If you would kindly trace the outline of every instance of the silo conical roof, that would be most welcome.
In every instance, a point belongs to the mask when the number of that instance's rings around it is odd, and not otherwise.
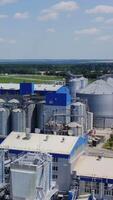
[[[79,91],[81,92],[78,93],[85,94],[93,94],[97,95],[106,94],[113,94],[113,87],[105,81],[103,80],[98,80],[90,84],[85,88]]]
[[[14,99],[12,99],[7,102],[12,103],[17,103],[18,105],[19,101],[20,100]]]
[[[107,83],[111,86],[113,87],[113,78],[109,77],[107,80]]]
[[[0,98],[0,103],[5,103],[5,100]]]

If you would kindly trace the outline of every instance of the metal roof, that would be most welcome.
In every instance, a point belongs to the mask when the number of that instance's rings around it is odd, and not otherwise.
[[[18,104],[19,102],[20,101],[16,99],[12,99],[7,102],[9,103],[14,103]]]
[[[113,94],[113,87],[110,86],[106,81],[102,80],[98,80],[90,84],[85,88],[79,91],[81,92],[78,93],[85,94],[98,94],[96,95],[105,94]]]
[[[113,87],[113,78],[109,77],[107,80],[107,83],[111,86]]]
[[[37,134],[31,133],[31,138],[28,140],[23,139],[25,138],[26,134],[21,132],[12,132],[11,134],[7,136],[7,137],[2,143],[0,146],[0,148],[4,149],[15,150],[26,151],[30,151],[39,152],[39,151],[47,153],[57,154],[61,154],[70,155],[71,152],[73,148],[77,141],[78,141],[79,137],[71,136],[52,135],[41,134]]]
[[[113,158],[109,158],[103,157],[99,159],[98,158],[94,156],[90,156],[82,155],[78,160],[76,163],[75,167],[75,171],[76,171],[78,176],[92,177],[95,178],[102,178],[113,179],[113,172],[112,174],[113,166]]]
[[[63,85],[57,84],[34,84],[34,90],[39,91],[56,91],[60,89]],[[20,88],[20,84],[16,83],[0,83],[0,89],[11,90],[19,90]]]

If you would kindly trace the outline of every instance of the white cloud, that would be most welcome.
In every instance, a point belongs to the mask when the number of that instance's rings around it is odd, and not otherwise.
[[[52,6],[48,9],[46,9],[42,10],[41,15],[37,18],[40,20],[44,21],[53,20],[57,19],[60,13],[65,12],[70,12],[75,10],[79,8],[78,4],[76,2],[72,1],[61,1],[61,2],[56,4]]]
[[[87,9],[86,12],[86,13],[91,14],[113,14],[113,6],[105,5],[99,5],[91,9]]]
[[[100,30],[96,28],[89,28],[85,29],[77,30],[75,32],[76,35],[94,35],[98,34]]]
[[[16,40],[14,39],[8,39],[0,37],[0,43],[3,44],[15,44],[16,42]]]
[[[47,32],[54,33],[57,31],[53,28],[49,28],[48,27]]]
[[[57,19],[58,15],[58,13],[54,12],[49,12],[45,14],[40,16],[39,17],[38,19],[42,21],[54,20]]]
[[[109,19],[104,22],[109,25],[113,25],[113,18]]]
[[[109,35],[105,35],[98,37],[97,40],[101,41],[105,41],[103,42],[108,41],[113,41],[113,36]]]
[[[10,4],[15,3],[19,0],[0,0],[0,5]]]
[[[96,22],[103,22],[104,21],[104,17],[97,17],[93,20]]]
[[[0,19],[4,19],[8,18],[8,15],[2,14],[0,14]]]
[[[18,13],[15,13],[14,18],[17,19],[28,19],[29,17],[29,13],[27,12],[22,12],[24,13],[20,12],[16,12]]]
[[[11,39],[7,41],[9,42],[7,43],[12,44],[16,44],[16,40],[15,39]]]
[[[0,37],[0,43],[4,43],[5,41],[5,39]]]

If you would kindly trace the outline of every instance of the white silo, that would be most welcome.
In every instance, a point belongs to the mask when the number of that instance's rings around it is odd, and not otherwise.
[[[77,90],[78,92],[81,87],[81,82],[79,78],[74,78],[70,80],[69,83],[70,94],[71,94],[72,100],[73,102],[76,98],[76,96]]]
[[[10,116],[10,110],[6,108],[2,108],[4,107],[0,108],[0,135],[3,136],[7,136],[9,132],[9,126],[10,124],[9,122],[10,118],[9,120]]]
[[[12,111],[12,131],[20,132],[24,132],[26,128],[26,114],[24,110],[20,109],[15,109],[13,110]]]
[[[16,160],[11,164],[11,188],[12,200],[25,199],[33,200],[37,199],[38,200],[40,199],[47,200],[51,199],[51,195],[49,199],[47,194],[51,194],[51,193],[52,185],[52,158],[50,155],[41,153],[28,153]]]

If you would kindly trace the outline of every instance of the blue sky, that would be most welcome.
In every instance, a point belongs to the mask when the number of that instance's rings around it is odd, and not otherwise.
[[[18,58],[42,58],[74,59],[113,59],[113,0],[0,0],[0,59],[9,58],[13,59]]]

